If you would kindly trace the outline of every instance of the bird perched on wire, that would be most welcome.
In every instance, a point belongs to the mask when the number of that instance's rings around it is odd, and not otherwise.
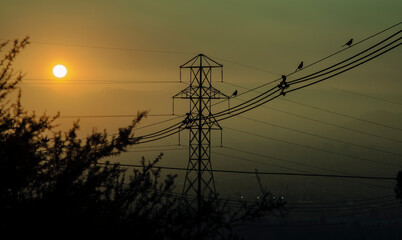
[[[186,113],[186,118],[181,122],[184,124],[189,124],[192,120],[190,118],[190,113]]]
[[[238,92],[239,91],[235,90],[231,97],[236,97],[237,96]]]
[[[303,68],[303,60],[299,65],[295,71],[295,72]]]
[[[282,76],[282,80],[279,84],[278,87],[281,91],[281,95],[285,96],[287,94],[283,91],[289,87],[288,83],[286,81],[287,77],[286,79],[286,75],[282,75],[281,78]]]
[[[342,47],[346,46],[350,47],[351,46],[353,42],[353,38],[351,39],[347,42],[347,43],[342,46]]]

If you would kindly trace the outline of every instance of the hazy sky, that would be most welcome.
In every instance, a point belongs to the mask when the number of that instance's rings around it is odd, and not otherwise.
[[[122,0],[106,1],[0,0],[0,40],[29,37],[32,43],[18,57],[15,67],[26,74],[22,87],[24,105],[30,110],[52,114],[60,111],[62,116],[105,115],[117,115],[134,114],[142,110],[149,110],[151,114],[172,114],[172,96],[186,87],[184,83],[170,83],[179,80],[179,66],[197,54],[202,52],[224,65],[224,83],[219,82],[220,73],[216,72],[214,86],[229,95],[235,90],[245,91],[230,84],[252,88],[294,71],[301,60],[308,64],[336,52],[351,38],[358,41],[401,21],[402,0],[386,0],[291,1],[287,0],[237,1],[200,1]],[[214,147],[212,160],[214,167],[221,169],[235,169],[269,171],[306,171],[318,173],[339,173],[392,176],[398,171],[398,167],[367,162],[365,159],[400,165],[402,134],[394,128],[402,129],[402,88],[401,47],[353,70],[322,83],[282,97],[242,116],[259,120],[266,123],[258,123],[239,117],[222,122],[224,146],[257,153],[259,156]],[[274,178],[264,177],[263,181],[271,190],[287,194],[293,188],[323,196],[308,187],[317,184],[317,179]],[[130,122],[130,118],[81,118],[82,131],[87,134],[94,127],[100,130],[107,128],[111,134]],[[400,26],[358,48],[352,48],[309,69],[306,73],[321,69],[354,54],[401,28]],[[255,180],[252,176],[245,182],[243,176],[229,180],[220,174],[216,179],[218,189],[225,189],[225,185],[240,183],[227,192],[232,195],[248,190]],[[164,166],[187,166],[187,149],[183,151],[165,151]],[[161,149],[149,147],[157,152],[129,153],[119,158],[126,163],[137,163],[141,155],[151,158]],[[59,63],[69,68],[66,79],[55,79],[51,73],[52,67]],[[148,81],[154,83],[142,84],[99,84],[99,81]],[[153,146],[178,144],[178,135],[153,143]],[[177,100],[176,112],[183,114],[188,111],[188,102]],[[171,118],[151,116],[140,124],[144,126]],[[169,123],[141,129],[140,133],[148,133],[167,127]],[[335,191],[342,181],[319,179]],[[372,121],[388,126],[384,127],[340,116],[341,114]],[[376,183],[387,194],[392,194],[392,183]],[[352,158],[300,146],[305,145],[334,152],[357,156]],[[61,129],[68,128],[74,119],[63,119],[59,121]],[[362,184],[346,184],[349,192],[362,188]],[[220,133],[213,134],[213,146],[220,145]],[[374,187],[363,185],[363,191],[381,191]],[[187,146],[186,133],[182,133],[182,144]],[[311,106],[335,112],[339,115],[311,108]],[[253,93],[240,97],[244,100],[257,95]],[[266,137],[292,142],[288,144],[270,139]],[[384,152],[372,151],[366,147],[374,147]],[[234,155],[243,159],[232,158],[221,154]],[[219,104],[218,109],[226,108],[226,104]],[[263,157],[267,155],[287,161]],[[315,168],[299,165],[314,164]],[[188,74],[183,74],[183,80],[187,81]],[[236,132],[230,129],[237,129],[247,133]],[[230,104],[241,103],[235,99]],[[90,84],[81,84],[87,79]],[[361,144],[367,148],[355,147]],[[266,165],[273,164],[284,168]],[[391,138],[397,141],[383,139]]]

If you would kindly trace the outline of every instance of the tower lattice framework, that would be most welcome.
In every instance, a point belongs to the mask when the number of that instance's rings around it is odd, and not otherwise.
[[[180,72],[184,69],[188,69],[190,73],[190,85],[172,98],[188,99],[190,103],[190,109],[180,128],[189,130],[189,158],[182,194],[183,199],[192,206],[200,209],[203,200],[207,198],[216,198],[216,190],[211,161],[211,130],[223,130],[214,117],[211,107],[212,100],[217,99],[229,98],[211,85],[213,69],[220,69],[223,77],[223,65],[202,54],[199,54],[181,66],[180,67]]]

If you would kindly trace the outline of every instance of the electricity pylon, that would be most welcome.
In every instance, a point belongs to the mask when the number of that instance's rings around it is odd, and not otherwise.
[[[213,99],[226,99],[229,97],[211,86],[212,76],[212,70],[216,68],[220,69],[223,74],[223,65],[202,54],[199,54],[181,66],[180,67],[180,77],[182,69],[189,69],[190,73],[190,85],[186,88],[174,96],[173,99],[177,98],[190,100],[190,109],[182,123],[180,130],[189,129],[189,158],[182,194],[182,199],[198,211],[200,210],[203,199],[210,198],[216,198],[216,190],[211,161],[211,130],[223,130],[214,117],[211,110],[211,103]],[[196,200],[187,196],[196,196]]]

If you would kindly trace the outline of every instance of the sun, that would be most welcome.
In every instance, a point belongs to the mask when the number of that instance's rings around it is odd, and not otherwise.
[[[65,66],[61,65],[56,65],[55,67],[54,65],[53,72],[54,76],[58,78],[62,78],[66,76],[67,72],[67,68]]]

